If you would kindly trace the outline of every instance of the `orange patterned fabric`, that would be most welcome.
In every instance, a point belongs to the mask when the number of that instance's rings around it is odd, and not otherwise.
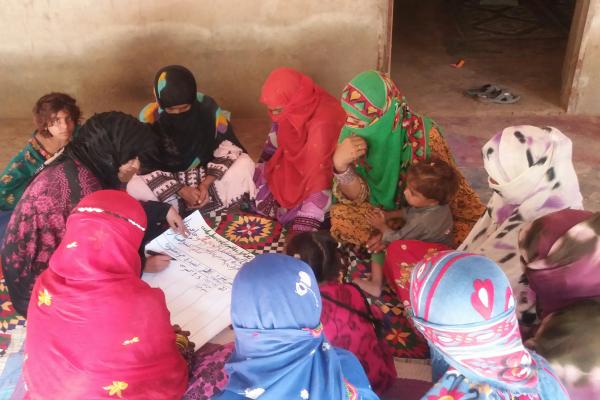
[[[349,243],[364,246],[373,233],[371,226],[366,221],[366,215],[375,208],[368,202],[369,194],[369,190],[368,186],[362,177],[355,175],[361,184],[361,191],[355,200],[351,200],[346,197],[340,189],[337,180],[334,180],[333,193],[334,197],[338,199],[338,203],[333,205],[330,209],[331,223],[331,228],[330,232],[337,241],[344,243]]]

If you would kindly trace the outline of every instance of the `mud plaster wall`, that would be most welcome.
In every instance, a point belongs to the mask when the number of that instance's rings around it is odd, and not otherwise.
[[[95,112],[115,109],[135,114],[152,96],[152,80],[157,69],[166,64],[184,64],[195,73],[200,90],[211,95],[239,117],[260,116],[266,112],[258,101],[261,85],[270,70],[278,66],[292,66],[308,74],[337,97],[345,83],[361,70],[387,67],[386,42],[389,0],[260,0],[178,1],[142,0],[119,1],[97,0],[4,0],[0,17],[0,118],[29,118],[32,105],[39,96],[50,91],[64,91],[76,96],[87,116]]]
[[[565,84],[562,95],[562,102],[566,105],[568,113],[577,114],[600,115],[600,0],[579,0],[577,4],[566,53],[565,63],[563,69],[563,80]]]

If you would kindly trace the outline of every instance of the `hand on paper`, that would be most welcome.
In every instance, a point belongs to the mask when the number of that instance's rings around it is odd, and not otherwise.
[[[172,259],[169,255],[159,254],[158,255],[154,255],[147,257],[145,263],[144,272],[148,272],[153,273],[159,272],[167,268],[169,264]]]
[[[183,221],[183,220],[175,208],[171,207],[168,212],[166,218],[167,222],[172,230],[185,237],[189,236],[189,232]]]

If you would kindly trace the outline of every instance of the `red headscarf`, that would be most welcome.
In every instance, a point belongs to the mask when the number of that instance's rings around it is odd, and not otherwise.
[[[24,377],[27,389],[26,399],[100,399],[115,398],[138,399],[180,399],[187,386],[187,369],[185,361],[178,351],[163,293],[158,289],[151,288],[140,279],[141,265],[138,249],[143,237],[146,224],[146,216],[140,204],[124,192],[110,190],[96,191],[82,200],[68,219],[64,238],[50,260],[49,268],[42,273],[35,284],[28,310],[28,323],[25,350]]]
[[[277,137],[277,150],[267,164],[266,175],[269,188],[280,205],[286,208],[292,208],[300,204],[308,195],[330,188],[332,184],[333,174],[332,158],[340,131],[345,121],[345,113],[336,99],[314,83],[312,79],[291,68],[278,68],[271,72],[263,86],[260,101],[271,108],[282,107],[282,112],[276,115],[270,112],[272,120],[278,124]]]

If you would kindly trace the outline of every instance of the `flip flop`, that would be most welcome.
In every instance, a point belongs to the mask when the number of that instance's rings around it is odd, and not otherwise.
[[[515,103],[520,100],[520,96],[513,94],[505,89],[500,89],[491,93],[481,94],[477,96],[477,100],[484,103],[511,104]]]
[[[476,97],[477,96],[490,94],[499,91],[503,90],[502,89],[494,85],[490,84],[486,84],[482,86],[477,88],[472,88],[465,91],[465,94],[472,97]]]

